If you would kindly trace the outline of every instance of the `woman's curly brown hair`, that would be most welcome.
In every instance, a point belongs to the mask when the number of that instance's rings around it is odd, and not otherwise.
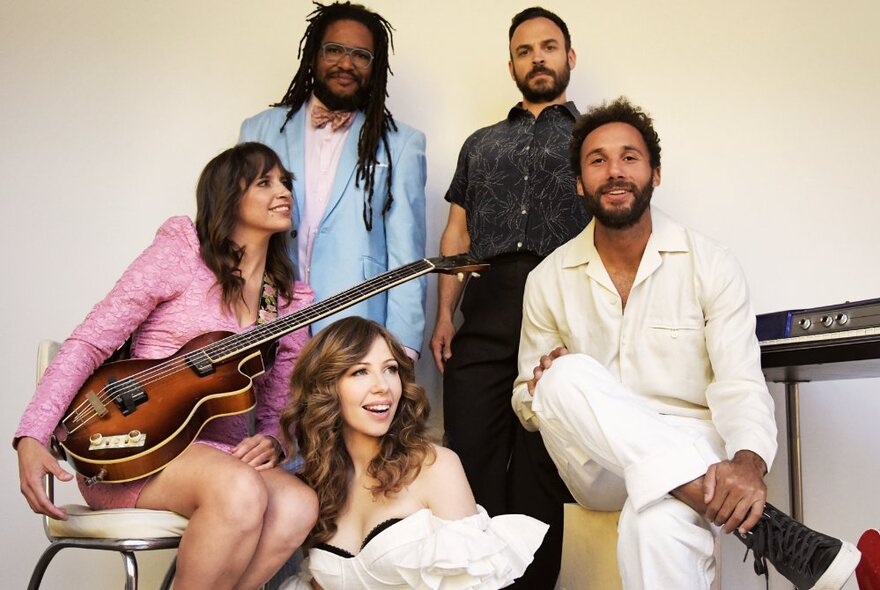
[[[291,401],[282,413],[281,424],[288,447],[292,451],[298,448],[305,464],[299,475],[317,492],[320,508],[318,520],[307,541],[309,546],[329,540],[336,531],[336,520],[347,499],[349,477],[354,467],[344,443],[342,433],[343,422],[337,384],[345,372],[364,358],[377,338],[384,339],[397,363],[402,389],[400,401],[387,433],[382,437],[378,454],[368,465],[367,472],[377,483],[371,490],[374,496],[381,494],[390,496],[415,480],[426,460],[434,460],[434,450],[427,436],[425,426],[430,408],[424,389],[414,382],[414,366],[402,347],[384,327],[372,321],[358,317],[349,317],[338,321],[325,328],[304,347],[293,373],[291,384]]]

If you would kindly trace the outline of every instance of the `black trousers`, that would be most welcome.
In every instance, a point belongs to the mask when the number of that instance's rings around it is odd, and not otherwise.
[[[522,300],[526,276],[541,261],[537,256],[526,254],[510,254],[492,258],[490,269],[467,285],[461,304],[464,321],[451,343],[452,355],[444,370],[444,423],[447,445],[459,455],[476,499],[490,514],[520,513],[532,516],[551,526],[527,573],[512,587],[522,589],[552,589],[558,576],[561,557],[563,504],[571,498],[546,451],[539,434],[524,431],[511,407],[512,387],[518,372],[517,361],[522,313]]]

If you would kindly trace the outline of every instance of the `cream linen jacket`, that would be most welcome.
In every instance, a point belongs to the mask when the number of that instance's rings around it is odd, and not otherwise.
[[[536,430],[538,426],[526,385],[540,357],[559,346],[594,357],[651,408],[660,413],[712,421],[725,443],[728,459],[743,448],[757,453],[770,467],[777,448],[773,403],[760,368],[760,349],[755,333],[755,320],[742,271],[728,249],[677,223],[652,206],[653,228],[625,308],[594,245],[594,220],[583,232],[553,252],[529,276],[525,289],[518,376],[514,386],[512,405],[526,429]]]

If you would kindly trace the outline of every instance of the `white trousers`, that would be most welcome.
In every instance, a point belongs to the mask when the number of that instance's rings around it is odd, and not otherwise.
[[[570,354],[556,359],[538,382],[532,404],[546,448],[576,501],[586,508],[603,511],[623,510],[619,522],[618,561],[625,590],[709,589],[715,574],[713,529],[709,522],[685,504],[668,494],[671,490],[704,474],[711,464],[719,462],[725,456],[723,442],[711,421],[658,414],[628,390],[597,361],[584,354]]]

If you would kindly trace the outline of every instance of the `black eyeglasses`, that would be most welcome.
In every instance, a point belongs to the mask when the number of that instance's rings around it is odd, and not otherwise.
[[[350,47],[336,43],[327,43],[321,46],[321,53],[322,57],[328,64],[333,65],[338,64],[347,54],[353,66],[359,69],[365,69],[370,66],[374,58],[373,54],[368,50]]]

